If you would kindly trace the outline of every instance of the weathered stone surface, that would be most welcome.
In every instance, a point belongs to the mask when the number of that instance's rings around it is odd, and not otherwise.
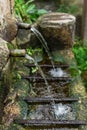
[[[19,126],[14,124],[13,120],[16,118],[25,118],[27,114],[27,103],[21,99],[22,96],[22,98],[29,95],[29,82],[26,80],[21,79],[21,75],[26,74],[28,75],[29,73],[29,69],[24,66],[24,65],[22,64],[26,62],[24,58],[22,57],[20,57],[20,63],[18,58],[17,60],[16,58],[16,63],[15,61],[13,67],[11,67],[11,71],[10,73],[11,79],[10,77],[11,82],[11,86],[9,90],[9,92],[4,102],[4,106],[5,106],[3,111],[4,111],[3,121],[4,127],[5,130],[11,130],[13,129],[22,130],[24,129],[20,126],[19,128]]]
[[[4,18],[5,15],[6,17],[6,15],[11,13],[10,10],[11,12],[10,7],[11,9],[10,5],[10,1],[12,2],[14,0],[4,0],[5,1],[0,0],[0,14],[2,14]]]
[[[3,0],[5,1],[1,0],[0,1],[0,27],[1,25],[0,30],[0,34],[2,31],[2,36],[4,40],[9,41],[13,40],[13,39],[15,35],[16,32],[17,34],[17,28],[15,22],[15,21],[12,16],[13,12],[14,2],[14,0]],[[1,28],[2,26],[2,30]]]
[[[38,48],[41,44],[37,38],[34,34],[30,29],[19,29],[17,34],[17,38],[16,42],[17,40],[17,45],[22,48],[25,49],[25,48],[29,48],[30,46],[36,48],[37,47]],[[33,25],[31,26],[34,26],[36,28],[37,28],[37,24]]]
[[[7,44],[8,43],[0,38],[0,72],[6,64],[9,56],[9,50]]]
[[[18,29],[18,27],[15,19],[10,16],[9,16],[5,17],[5,18],[1,31],[2,38],[6,41],[10,42],[16,37]]]
[[[10,70],[9,72],[10,64],[10,60],[8,60],[9,53],[8,48],[6,42],[0,39],[2,42],[0,42],[0,72],[1,70],[0,74],[1,78],[0,91],[0,114],[1,112],[0,117],[0,122],[2,122],[2,120],[4,112],[3,113],[4,107],[4,101],[8,93],[10,86],[10,80],[11,82],[10,75]]]
[[[5,105],[4,110],[4,114],[3,119],[4,127],[6,127],[7,129],[5,130],[9,130],[8,129],[8,126],[10,130],[10,128],[14,128],[12,127],[15,125],[11,126],[12,122],[14,124],[14,122],[13,122],[15,118],[26,118],[27,113],[28,109],[27,107],[27,103],[20,98],[26,96],[27,96],[29,87],[28,81],[24,80],[23,81],[21,80],[17,81],[16,81],[13,86],[13,88],[10,88],[10,91],[5,101],[4,102]],[[18,127],[16,124],[15,128]],[[20,130],[19,128],[18,130]]]
[[[17,44],[20,46],[22,46],[28,43],[30,39],[31,33],[30,35],[30,30],[23,29],[19,29],[18,31],[17,38]]]
[[[38,23],[38,28],[39,30],[46,40],[51,51],[53,50],[57,50],[67,48],[71,48],[73,44],[74,36],[75,21],[75,17],[71,15],[64,13],[50,13],[46,14],[40,17],[38,20],[37,25]]]

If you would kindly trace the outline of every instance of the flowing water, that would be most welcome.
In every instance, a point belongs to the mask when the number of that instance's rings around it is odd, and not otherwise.
[[[50,51],[47,45],[47,43],[43,36],[42,35],[36,28],[32,27],[31,30],[36,36],[40,41],[42,44],[42,45],[47,53],[48,56],[54,69],[55,69],[54,63],[52,57],[50,53]]]
[[[56,118],[55,109],[55,103],[53,98],[51,94],[50,87],[49,83],[47,81],[43,72],[41,68],[37,62],[36,60],[35,60],[27,54],[26,53],[25,58],[32,61],[33,63],[34,61],[34,63],[39,70],[39,71],[41,74],[41,75],[43,78],[47,88],[47,92],[48,94],[53,100],[51,104],[51,108],[54,113],[54,114]]]
[[[42,70],[37,61],[35,60],[27,54],[26,53],[25,58],[32,61],[33,63],[34,61],[35,66],[38,68],[40,73],[44,80],[45,84],[47,88],[48,94],[51,95],[50,89],[50,85],[48,83]]]

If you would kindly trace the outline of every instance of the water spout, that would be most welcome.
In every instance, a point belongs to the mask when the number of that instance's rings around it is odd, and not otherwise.
[[[32,27],[31,30],[36,36],[42,44],[42,45],[47,53],[48,56],[54,69],[55,69],[54,63],[52,57],[50,53],[50,51],[47,45],[47,43],[43,36],[42,35],[36,28]]]

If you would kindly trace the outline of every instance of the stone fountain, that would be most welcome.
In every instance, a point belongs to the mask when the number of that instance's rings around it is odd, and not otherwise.
[[[35,25],[31,25],[34,27],[36,27],[43,36],[47,42],[49,44],[47,44],[52,55],[54,62],[56,62],[60,64],[68,64],[70,69],[69,70],[70,73],[74,80],[71,85],[69,90],[70,96],[78,97],[80,102],[75,104],[75,109],[79,111],[76,111],[77,119],[80,120],[86,120],[87,114],[87,110],[85,105],[84,105],[86,102],[87,95],[85,91],[85,90],[80,77],[72,73],[79,70],[77,70],[76,62],[74,56],[72,52],[72,47],[74,43],[75,24],[75,17],[69,14],[63,13],[49,13],[40,17]],[[30,46],[29,42],[30,43],[32,43],[32,36],[34,40],[34,46],[37,46],[38,42],[40,46],[41,46],[40,42],[37,39],[32,33],[30,30],[23,29],[24,30],[20,29],[18,33],[17,41],[19,41],[17,44],[22,48],[26,48],[26,46]],[[5,42],[6,50],[4,53],[7,51],[6,55],[4,56],[2,61],[4,61],[3,65],[1,62],[1,70],[3,69],[9,58],[10,52],[8,49],[7,45]],[[5,115],[4,118],[9,119],[10,116],[11,120],[9,124],[12,122],[15,117],[14,112],[13,114],[9,111],[8,110],[8,105],[7,108],[4,108]],[[16,99],[15,103],[15,106],[13,103],[12,105],[13,111],[16,105],[18,111],[17,110],[16,119],[18,115],[18,117],[20,117],[21,109],[19,102]],[[23,39],[26,37],[21,37],[20,32],[22,31],[23,34],[23,30],[26,32],[26,36],[27,38],[24,46]],[[79,130],[86,130],[87,128],[86,126],[84,127],[79,128]],[[25,93],[21,92],[18,90],[19,93],[18,94],[20,97],[20,92],[23,97]],[[16,89],[18,84],[15,83],[13,78],[14,85],[13,83],[13,87],[16,84]],[[14,56],[13,50],[12,52],[11,50],[11,55]],[[2,58],[2,54],[1,52],[0,59]],[[6,120],[6,123],[10,121]],[[23,52],[23,53],[25,56],[25,52]],[[27,72],[26,72],[27,74],[29,73]],[[25,128],[22,129],[25,130]],[[29,38],[30,40],[27,39]],[[16,98],[16,96],[14,97]],[[21,124],[20,122],[19,124]],[[21,68],[22,70],[22,67]],[[14,90],[14,87],[13,88]]]

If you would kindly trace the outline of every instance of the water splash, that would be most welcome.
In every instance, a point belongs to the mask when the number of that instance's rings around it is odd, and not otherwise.
[[[57,116],[65,115],[66,114],[70,111],[70,107],[66,106],[68,105],[64,105],[61,103],[59,104],[55,107],[55,112]]]
[[[73,119],[74,121],[75,117],[75,116],[72,110],[71,106],[65,104],[59,103],[60,104],[56,104],[54,107],[54,110],[56,118],[56,119],[65,120],[72,120]]]
[[[42,44],[42,45],[47,53],[53,67],[55,69],[54,63],[52,57],[50,53],[50,51],[47,45],[47,43],[43,36],[42,35],[36,28],[32,27],[31,30],[36,36]]]
[[[67,77],[68,75],[65,71],[60,68],[54,68],[56,69],[51,69],[49,72],[52,77]]]

